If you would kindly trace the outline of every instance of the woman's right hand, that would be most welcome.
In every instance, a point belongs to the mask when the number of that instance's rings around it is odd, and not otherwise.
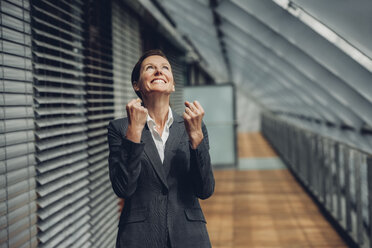
[[[140,104],[142,103],[141,98],[131,100],[126,106],[126,108],[128,119],[128,128],[126,134],[126,138],[136,143],[140,143],[142,131],[146,123],[147,119],[148,110]]]

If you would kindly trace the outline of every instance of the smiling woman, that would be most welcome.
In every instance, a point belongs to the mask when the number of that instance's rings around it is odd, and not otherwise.
[[[132,72],[132,86],[139,98],[131,100],[126,106],[127,118],[122,118],[111,121],[108,126],[108,139],[110,151],[109,160],[110,178],[114,192],[120,197],[125,199],[125,203],[120,219],[116,247],[149,247],[153,248],[174,247],[186,248],[193,247],[211,247],[205,223],[205,219],[199,203],[198,198],[205,199],[213,195],[215,182],[210,161],[208,136],[206,127],[202,121],[204,110],[198,102],[185,102],[185,110],[183,117],[172,111],[169,104],[170,96],[175,90],[175,86],[171,66],[165,55],[159,50],[150,50],[139,59]]]

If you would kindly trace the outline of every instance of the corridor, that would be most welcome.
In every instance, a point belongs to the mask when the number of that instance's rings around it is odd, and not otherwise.
[[[239,136],[239,161],[251,160],[256,161],[269,159],[270,163],[266,161],[260,164],[266,169],[259,168],[260,162],[256,163],[258,168],[243,168],[219,170],[215,171],[216,187],[214,195],[209,199],[201,202],[207,221],[207,226],[211,240],[213,248],[232,248],[281,247],[285,248],[294,247],[308,248],[313,247],[319,248],[323,247],[334,248],[348,247],[333,228],[326,220],[310,197],[298,183],[287,168],[275,168],[276,161],[275,153],[260,134],[241,134]],[[272,168],[267,168],[271,162]]]

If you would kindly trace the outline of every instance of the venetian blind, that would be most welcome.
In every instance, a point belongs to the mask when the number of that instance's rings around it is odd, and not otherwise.
[[[83,48],[84,44],[83,35],[83,1],[55,1],[51,0],[39,1],[34,0],[31,5],[32,17],[34,84],[36,155],[37,163],[38,225],[39,231],[38,236],[41,247],[90,247],[89,240],[90,236],[89,193],[88,133],[86,102],[86,96],[83,66]]]
[[[87,125],[88,143],[89,183],[90,233],[90,241],[93,247],[114,247],[116,239],[118,215],[118,200],[112,189],[108,169],[108,161],[107,126],[109,121],[114,118],[113,64],[111,9],[111,1],[91,0],[85,2],[86,19],[86,31],[85,65],[84,70],[86,75],[85,79],[86,83],[87,115],[88,121]]]
[[[0,1],[0,58],[2,66],[0,70],[0,183],[0,247],[37,247],[36,209],[35,152],[33,131],[34,127],[33,118],[34,114],[32,107],[33,102],[31,54],[30,21],[29,4],[28,0],[8,1]]]
[[[112,14],[113,49],[115,52],[113,56],[114,80],[115,118],[126,116],[126,111],[125,106],[131,99],[138,98],[132,87],[131,80],[131,73],[134,66],[142,53],[142,45],[140,33],[140,26],[139,19],[133,14],[119,1],[113,1]]]

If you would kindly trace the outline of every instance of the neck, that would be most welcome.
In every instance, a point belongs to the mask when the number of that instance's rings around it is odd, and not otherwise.
[[[153,120],[155,121],[156,125],[163,128],[168,118],[169,104],[169,99],[170,99],[169,95],[163,95],[158,97],[154,97],[144,98],[144,104],[148,111],[148,113]]]

